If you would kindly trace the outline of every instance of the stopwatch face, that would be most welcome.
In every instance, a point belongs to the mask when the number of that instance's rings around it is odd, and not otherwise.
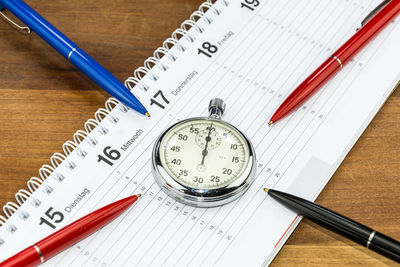
[[[229,124],[219,120],[203,119],[192,119],[177,124],[171,128],[165,133],[160,142],[159,151],[159,159],[161,164],[169,176],[173,178],[176,182],[189,188],[200,190],[213,190],[228,186],[244,174],[248,166],[251,159],[250,154],[250,148],[247,140],[238,130]]]

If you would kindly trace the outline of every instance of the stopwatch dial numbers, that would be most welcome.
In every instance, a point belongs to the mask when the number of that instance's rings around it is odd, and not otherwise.
[[[161,162],[170,176],[180,183],[190,187],[201,189],[213,189],[225,186],[231,183],[242,174],[248,163],[249,159],[249,149],[243,136],[234,128],[218,121],[197,120],[179,124],[168,131],[161,142],[160,153]]]

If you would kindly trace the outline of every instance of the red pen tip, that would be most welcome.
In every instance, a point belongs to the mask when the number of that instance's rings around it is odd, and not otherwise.
[[[271,120],[270,120],[268,124],[271,125],[275,122]]]

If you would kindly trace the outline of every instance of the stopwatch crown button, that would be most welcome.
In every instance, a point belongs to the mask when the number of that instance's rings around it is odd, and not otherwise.
[[[215,98],[210,100],[209,107],[210,117],[220,119],[223,114],[225,110],[226,106],[225,102],[221,99],[219,98]]]

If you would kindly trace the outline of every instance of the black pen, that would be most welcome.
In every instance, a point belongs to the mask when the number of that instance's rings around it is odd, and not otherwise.
[[[290,194],[275,190],[265,188],[264,190],[273,198],[293,211],[306,218],[318,224],[336,232],[378,253],[394,260],[400,263],[400,242],[397,241],[368,227],[323,207],[312,202]]]

